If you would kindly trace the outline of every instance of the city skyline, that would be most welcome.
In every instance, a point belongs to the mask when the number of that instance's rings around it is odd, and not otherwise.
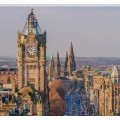
[[[0,23],[1,29],[1,34],[0,39],[5,38],[1,43],[1,53],[12,54],[14,53],[14,44],[16,47],[16,59],[11,57],[0,57],[0,116],[120,116],[120,58],[106,57],[109,55],[115,55],[119,54],[119,33],[119,21],[115,22],[118,18],[119,14],[119,9],[95,7],[47,7],[40,7],[33,10],[33,6],[31,9],[22,7],[21,8],[14,7],[5,10],[2,7],[0,13],[2,22]],[[94,55],[107,55],[104,57],[96,57],[98,58],[88,57]],[[25,9],[29,10],[26,18],[23,13]],[[18,22],[23,21],[26,19],[25,26]],[[13,33],[18,38],[12,39],[11,37]],[[66,55],[65,59],[60,59],[64,54]],[[83,54],[78,58],[74,56],[79,56],[81,52]],[[11,41],[6,43],[6,38]],[[88,58],[83,58],[82,55],[87,57]],[[53,55],[48,58],[51,53]],[[18,13],[20,17],[17,17]],[[38,14],[41,14],[40,18]],[[82,37],[82,40],[78,39]],[[19,31],[17,32],[16,27]],[[17,39],[17,46],[16,44]]]
[[[68,51],[69,53],[70,45],[71,41],[72,41],[74,49],[75,57],[120,57],[119,51],[120,51],[119,45],[120,43],[120,35],[119,37],[120,29],[119,31],[120,26],[119,22],[120,18],[120,7],[96,7],[80,6],[75,7],[75,6],[71,7],[43,6],[38,7],[34,6],[35,7],[0,7],[1,22],[0,24],[1,28],[0,31],[1,35],[0,37],[1,41],[0,48],[0,56],[16,56],[17,42],[17,33],[18,29],[21,33],[27,19],[27,15],[25,15],[30,13],[31,8],[33,8],[38,21],[42,31],[47,30],[47,57],[54,53],[54,57],[56,57],[57,51],[59,51],[60,57],[65,57],[65,52]],[[8,42],[9,40],[9,44],[5,44]],[[62,47],[63,49],[60,48]]]

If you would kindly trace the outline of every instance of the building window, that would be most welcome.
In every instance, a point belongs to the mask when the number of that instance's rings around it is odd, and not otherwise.
[[[36,69],[36,65],[34,65],[34,69]]]
[[[30,65],[30,69],[33,69],[33,67],[34,66]]]
[[[117,88],[114,89],[117,90]]]
[[[29,69],[29,65],[27,65],[26,68]]]
[[[115,92],[116,97],[117,96],[117,92]]]

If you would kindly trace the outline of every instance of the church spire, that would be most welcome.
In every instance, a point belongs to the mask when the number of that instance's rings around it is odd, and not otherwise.
[[[60,68],[60,61],[59,56],[59,52],[57,50],[57,54],[56,63]]]
[[[71,73],[76,70],[76,64],[74,56],[73,45],[71,41],[70,52],[68,57],[67,70],[70,74]]]
[[[70,52],[70,56],[74,58],[74,54],[72,41],[71,40]]]
[[[48,75],[50,81],[54,76],[55,67],[53,53],[50,58],[49,69],[49,77]]]
[[[57,54],[56,61],[55,70],[56,76],[60,76],[61,72],[61,68],[59,56],[59,52],[57,50]]]
[[[54,69],[54,60],[53,53],[50,58],[50,68],[53,69]]]
[[[68,58],[68,54],[66,50],[66,57],[64,66],[64,70],[67,71]]]

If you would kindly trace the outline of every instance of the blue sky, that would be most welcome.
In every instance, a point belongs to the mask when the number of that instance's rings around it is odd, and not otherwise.
[[[120,57],[120,7],[87,7],[83,6],[77,7],[50,7],[46,6],[34,7],[33,5],[34,12],[38,20],[40,26],[43,31],[47,29],[47,54],[48,56],[52,54],[52,52],[54,56],[56,56],[58,50],[61,57],[65,57],[66,50],[68,53],[70,48],[70,44],[71,40],[73,42],[74,52],[76,57]],[[0,56],[16,56],[17,54],[17,30],[22,31],[23,28],[27,19],[29,12],[30,14],[31,7],[0,7]]]

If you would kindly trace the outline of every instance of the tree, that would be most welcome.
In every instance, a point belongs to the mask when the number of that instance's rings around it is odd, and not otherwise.
[[[59,80],[53,80],[51,83],[50,87],[49,85],[50,89],[49,97],[50,99],[50,115],[53,116],[61,116],[65,114],[65,103],[64,99],[65,97],[65,93],[62,82]]]

